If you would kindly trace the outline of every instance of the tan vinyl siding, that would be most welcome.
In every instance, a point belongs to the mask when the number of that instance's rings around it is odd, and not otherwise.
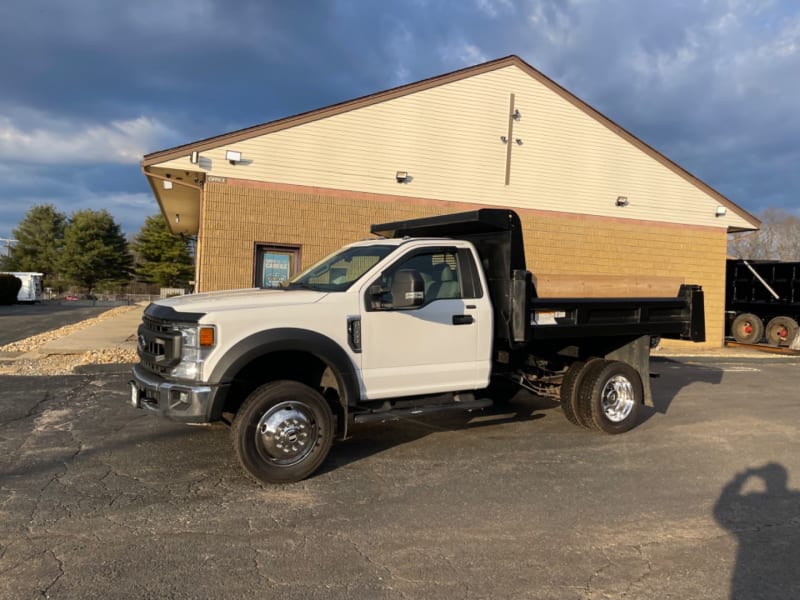
[[[731,211],[724,217],[715,217],[717,200],[518,67],[509,66],[285,129],[201,152],[204,169],[215,176],[412,197],[620,218],[706,226],[724,230],[729,226],[751,227],[749,223]],[[509,97],[513,93],[522,118],[514,123],[513,138],[521,138],[523,145],[512,143],[510,185],[505,186],[506,147],[499,138],[507,133]],[[161,163],[159,167],[197,170],[186,157]],[[231,166],[223,157],[227,149],[241,150],[244,163]],[[409,184],[396,184],[395,172],[399,170],[408,171],[412,178]],[[624,208],[615,207],[615,198],[625,195],[631,204]]]
[[[306,267],[348,242],[367,238],[370,224],[476,208],[468,204],[414,199],[400,200],[396,197],[244,183],[206,185],[201,227],[205,233],[198,266],[202,275],[200,291],[253,286],[253,256],[255,243],[300,246],[302,267]],[[703,284],[706,296],[708,346],[721,345],[724,290],[725,230],[707,227],[692,227],[528,210],[521,210],[529,270],[546,279],[550,276],[594,279],[605,278],[606,289],[622,289],[625,295],[674,295],[680,281]]]

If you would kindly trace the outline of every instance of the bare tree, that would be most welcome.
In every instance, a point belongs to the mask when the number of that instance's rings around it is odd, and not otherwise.
[[[739,258],[755,260],[762,259],[788,261],[800,261],[800,218],[792,215],[781,209],[775,208],[766,208],[759,217],[762,221],[762,228],[756,232],[735,235],[729,238],[728,251],[730,255]]]

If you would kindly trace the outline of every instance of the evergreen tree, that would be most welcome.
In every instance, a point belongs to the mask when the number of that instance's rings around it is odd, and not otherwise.
[[[51,279],[57,272],[58,257],[62,247],[66,221],[66,216],[62,213],[58,212],[52,204],[34,206],[27,212],[24,218],[13,231],[13,235],[17,242],[3,261],[3,270],[23,272],[42,272],[45,279]]]
[[[157,284],[162,287],[184,287],[193,279],[194,267],[187,239],[170,233],[166,222],[161,215],[154,215],[147,218],[142,228],[131,245],[136,257],[135,273],[143,281]]]
[[[132,265],[132,261],[127,242],[119,226],[106,210],[95,211],[88,209],[73,213],[64,231],[64,243],[59,262],[60,270],[68,279],[87,289],[87,293],[91,293],[98,283],[122,284],[128,281]]]

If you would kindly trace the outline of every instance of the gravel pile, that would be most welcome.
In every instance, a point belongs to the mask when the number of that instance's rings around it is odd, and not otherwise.
[[[4,361],[0,360],[0,374],[7,375],[61,375],[73,373],[75,367],[84,365],[133,363],[139,361],[135,349],[114,348],[89,351],[83,354],[63,355],[37,355],[36,352],[47,343],[136,308],[135,306],[124,306],[111,309],[96,317],[72,324],[5,345],[0,347],[0,353],[22,354],[23,356]]]

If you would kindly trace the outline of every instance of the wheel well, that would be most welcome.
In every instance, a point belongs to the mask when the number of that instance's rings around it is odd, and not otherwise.
[[[222,412],[234,414],[238,411],[245,398],[258,387],[266,383],[279,380],[290,380],[300,382],[320,392],[326,399],[335,415],[341,419],[344,413],[340,400],[342,396],[339,383],[333,369],[319,357],[309,352],[288,350],[269,353],[257,357],[240,369],[233,378],[230,391],[226,397]]]

